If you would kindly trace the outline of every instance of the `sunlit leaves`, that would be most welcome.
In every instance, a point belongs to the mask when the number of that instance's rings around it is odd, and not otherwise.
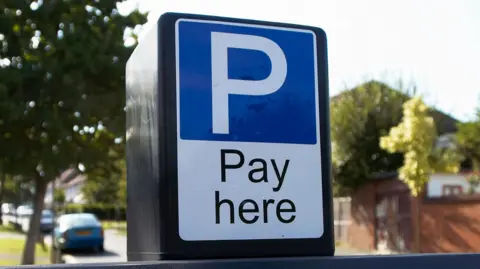
[[[84,163],[87,167],[94,167],[98,161],[106,157],[102,148],[116,147],[115,138],[123,135],[124,123],[124,65],[133,48],[125,48],[124,43],[124,33],[126,28],[132,28],[146,22],[146,16],[135,11],[125,16],[118,15],[117,1],[106,0],[98,1],[89,0],[75,1],[29,1],[5,0],[0,3],[0,118],[3,124],[0,125],[0,158],[15,155],[16,163],[22,163],[16,173],[36,173],[36,168],[40,162],[44,173],[52,177],[59,171],[80,162]],[[74,130],[73,126],[86,126],[89,130],[101,122],[107,135]]]
[[[334,176],[334,186],[338,195],[343,195],[367,182],[372,174],[378,172],[389,172],[397,169],[402,163],[402,154],[390,154],[379,147],[379,138],[387,133],[391,127],[399,123],[402,115],[402,105],[407,98],[406,92],[398,92],[379,82],[371,81],[333,98],[331,102],[331,126],[332,156]]]
[[[442,171],[458,171],[458,167],[460,158],[454,151],[437,151],[434,147],[437,136],[435,124],[433,118],[429,115],[427,107],[420,97],[415,97],[407,101],[403,106],[403,118],[400,124],[392,128],[388,135],[381,137],[380,142],[381,147],[391,153],[397,153],[399,152],[404,154],[404,161],[403,165],[399,170],[399,178],[407,184],[414,196],[422,192],[425,185],[433,172]]]

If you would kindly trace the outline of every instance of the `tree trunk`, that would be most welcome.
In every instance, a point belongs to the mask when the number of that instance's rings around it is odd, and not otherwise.
[[[52,241],[51,239],[50,254],[50,260],[52,264],[60,263],[60,252],[59,248],[55,248],[54,245],[56,239],[55,238],[55,228],[51,230],[51,235]],[[53,219],[54,227],[55,227],[58,214],[58,208],[57,203],[55,200],[55,194],[57,190],[56,183],[57,183],[55,179],[52,181],[51,188],[52,197],[51,204],[51,209],[53,213]]]
[[[33,213],[31,217],[30,222],[29,229],[27,233],[26,240],[23,252],[21,264],[26,265],[34,264],[35,260],[35,245],[39,237],[40,227],[40,223],[42,211],[44,207],[44,200],[46,192],[47,187],[47,183],[44,179],[37,175],[35,179],[35,189],[34,202]]]
[[[3,203],[3,197],[5,192],[5,188],[6,176],[4,172],[3,165],[2,161],[1,163],[0,161],[0,207]],[[0,225],[3,225],[2,214],[2,210],[0,210]]]

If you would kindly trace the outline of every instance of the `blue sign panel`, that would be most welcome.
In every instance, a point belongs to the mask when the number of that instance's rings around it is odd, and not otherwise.
[[[180,138],[184,140],[225,141],[301,144],[316,144],[318,140],[318,114],[316,38],[314,33],[306,30],[203,21],[179,20],[177,24],[177,91],[179,102],[179,125]]]

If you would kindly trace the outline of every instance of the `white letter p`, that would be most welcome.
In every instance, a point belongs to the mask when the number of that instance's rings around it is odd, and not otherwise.
[[[281,48],[273,41],[264,37],[248,35],[216,32],[211,32],[212,74],[212,132],[218,134],[229,134],[229,119],[228,98],[230,94],[243,95],[265,95],[270,94],[278,90],[284,83],[287,73],[287,63],[286,58]],[[271,71],[269,76],[265,79],[256,81],[232,79],[228,79],[228,48],[236,48],[262,51],[270,58],[271,64]]]

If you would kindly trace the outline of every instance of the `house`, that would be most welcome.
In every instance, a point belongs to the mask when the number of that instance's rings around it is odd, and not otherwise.
[[[420,250],[425,253],[432,252],[480,252],[480,196],[478,187],[471,195],[465,172],[471,169],[471,164],[468,159],[461,164],[463,173],[457,174],[434,174],[421,195],[413,198],[406,184],[399,180],[397,172],[385,172],[377,171],[360,187],[353,193],[348,201],[348,206],[340,206],[341,202],[346,205],[347,201],[337,201],[336,218],[337,222],[335,225],[341,236],[353,247],[367,251],[383,251],[408,252],[413,250],[413,240],[417,230],[420,235]],[[396,118],[389,123],[397,122],[402,103],[410,98],[407,94],[397,92],[385,84],[375,81],[371,81],[360,86],[331,98],[332,104],[346,97],[350,97],[357,102],[356,106],[362,106],[364,98],[354,98],[361,88],[371,94],[373,98],[378,98],[378,90],[389,93],[394,92],[400,101],[387,104],[380,100],[376,104],[380,110],[384,110],[385,115]],[[457,129],[458,121],[449,115],[435,109],[431,109],[430,114],[434,119],[439,137],[435,146],[439,148],[447,148],[455,146],[452,140]],[[338,210],[342,207],[348,209],[350,215],[348,219],[341,216],[345,210]],[[418,211],[420,224],[419,229],[416,223]],[[398,168],[394,167],[386,171],[394,171]]]
[[[453,174],[439,173],[432,175],[426,189],[426,196],[430,198],[438,198],[448,196],[453,196],[464,195],[474,193],[480,193],[480,186],[471,186],[467,179],[470,174],[466,172],[462,172],[457,174]]]
[[[86,176],[82,174],[77,170],[73,168],[71,168],[62,172],[53,182],[49,183],[45,197],[45,203],[50,204],[52,200],[52,195],[53,183],[56,189],[62,189],[65,194],[65,198],[66,202],[82,204],[86,202],[85,201],[82,193],[82,189],[84,185],[86,180]]]

